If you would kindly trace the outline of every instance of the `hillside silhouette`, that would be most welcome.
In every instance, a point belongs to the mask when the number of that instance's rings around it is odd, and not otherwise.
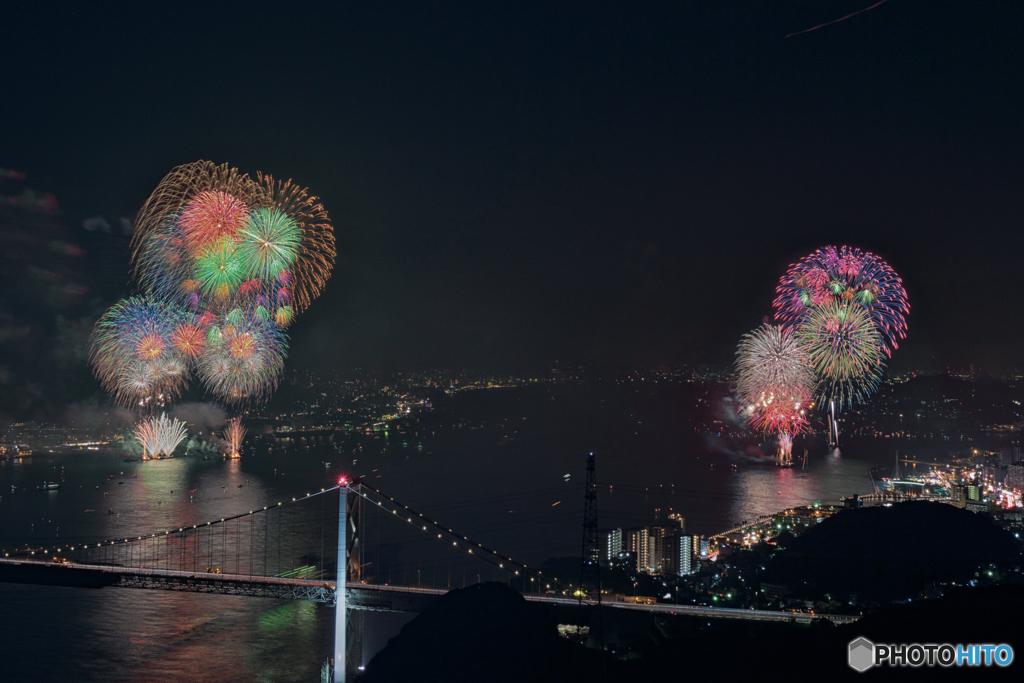
[[[908,502],[891,506],[842,511],[794,539],[771,561],[762,580],[786,584],[795,597],[818,600],[827,595],[844,602],[852,595],[862,601],[883,603],[914,598],[938,582],[967,583],[975,579],[985,583],[989,565],[1002,566],[1020,556],[1020,546],[1009,533],[994,525],[988,515],[969,512],[944,503],[924,502]]]

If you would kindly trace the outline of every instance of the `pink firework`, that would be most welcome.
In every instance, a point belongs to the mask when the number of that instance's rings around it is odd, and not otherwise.
[[[902,280],[888,264],[875,254],[846,246],[829,246],[818,250],[790,267],[779,283],[774,304],[776,320],[788,327],[795,327],[805,320],[812,311],[830,302],[849,302],[864,309],[883,337],[883,352],[888,356],[898,347],[898,342],[905,338],[907,329],[905,317],[909,312],[909,304]]]
[[[245,202],[231,194],[218,190],[200,192],[188,202],[180,218],[180,224],[188,244],[194,249],[206,248],[225,239],[234,239],[248,218],[248,210]]]

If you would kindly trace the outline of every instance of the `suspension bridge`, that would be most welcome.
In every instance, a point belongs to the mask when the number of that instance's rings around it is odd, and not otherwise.
[[[394,500],[361,480],[340,480],[339,485],[225,518],[134,536],[101,540],[65,539],[60,545],[26,545],[0,549],[0,581],[97,588],[109,586],[316,601],[336,607],[334,681],[345,681],[346,670],[361,663],[362,612],[369,611],[417,612],[452,588],[488,580],[503,581],[532,598],[576,604],[572,585],[478,543]],[[414,581],[409,561],[396,561],[395,544],[409,545],[410,532],[442,552],[429,557],[420,552]],[[375,557],[364,557],[369,533],[374,543]],[[391,562],[381,563],[382,545],[384,555],[391,554]],[[395,526],[404,527],[403,534],[396,534]]]
[[[37,546],[30,544],[0,550],[0,581],[99,588],[109,586],[316,601],[336,608],[333,680],[341,682],[362,663],[363,615],[368,611],[418,612],[452,588],[487,580],[500,581],[520,590],[526,599],[557,605],[582,606],[580,583],[550,575],[475,541],[397,501],[362,480],[341,480],[336,486],[232,516],[141,535],[102,540],[66,539],[59,545]],[[605,600],[602,604],[622,609],[723,618],[802,621],[812,616],[766,611],[670,605],[649,605]],[[833,615],[832,619],[840,623],[854,618]],[[395,557],[399,544],[406,559]]]

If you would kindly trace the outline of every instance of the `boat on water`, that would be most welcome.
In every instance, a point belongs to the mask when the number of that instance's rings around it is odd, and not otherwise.
[[[40,488],[47,489],[60,489],[60,483],[56,482],[43,482],[42,487]]]
[[[125,458],[123,462],[127,463],[134,462],[139,462],[140,460],[139,458],[131,456],[129,456]]]

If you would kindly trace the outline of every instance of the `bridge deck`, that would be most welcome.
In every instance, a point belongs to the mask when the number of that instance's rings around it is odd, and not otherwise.
[[[60,563],[23,559],[0,558],[0,580],[57,585],[92,585],[96,587],[107,585],[192,592],[246,595],[251,596],[309,600],[331,604],[335,604],[335,583],[329,581],[274,577],[196,572],[138,567],[73,563]],[[98,577],[93,580],[87,579],[88,573]]]
[[[114,586],[308,600],[336,605],[336,582],[330,581],[228,574],[216,574],[110,565],[59,563],[25,559],[0,558],[0,580],[31,583],[74,585]],[[714,607],[604,601],[603,606],[654,613],[724,619],[735,619],[808,623],[816,619],[827,619],[838,624],[855,622],[859,617],[846,615],[828,615]],[[404,612],[417,612],[448,591],[444,589],[357,583],[348,583],[348,608],[360,610]],[[548,595],[524,594],[525,600],[569,607],[579,606],[577,599]],[[5,570],[17,567],[26,570],[20,578]],[[91,582],[80,577],[84,574],[100,575],[101,580]],[[586,607],[595,603],[585,602]]]

